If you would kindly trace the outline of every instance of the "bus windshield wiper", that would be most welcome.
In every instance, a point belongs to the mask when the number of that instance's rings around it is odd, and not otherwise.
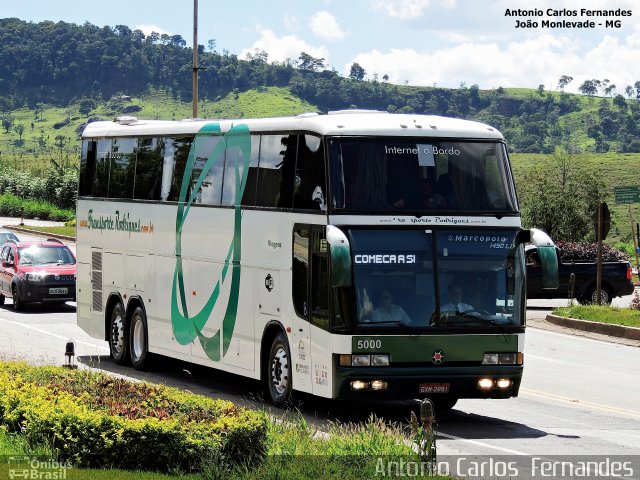
[[[418,331],[414,328],[407,324],[399,320],[387,320],[389,321],[385,321],[371,322],[370,325],[389,324],[391,324],[400,325],[404,327],[412,334],[418,335]]]

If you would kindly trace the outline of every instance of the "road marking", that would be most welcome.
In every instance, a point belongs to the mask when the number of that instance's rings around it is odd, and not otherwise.
[[[574,399],[572,398],[545,392],[520,387],[520,392],[530,396],[552,400],[572,405],[573,406],[583,407],[585,409],[592,409],[601,411],[640,419],[640,412],[600,404],[583,400]]]
[[[461,441],[465,442],[479,446],[496,450],[506,453],[515,455],[526,456],[530,456],[533,454],[526,453],[511,449],[500,447],[482,442],[468,439],[448,434],[441,431],[437,431],[437,436],[442,436],[449,439]]]
[[[0,321],[19,326],[42,333],[65,341],[69,340],[69,337],[60,335],[35,327],[31,325],[7,319],[0,317]],[[75,344],[80,344],[96,348],[108,349],[107,346],[95,343],[86,342],[79,340],[74,340]]]
[[[588,369],[592,368],[591,365],[575,363],[576,362],[569,362],[557,359],[541,356],[536,355],[528,353],[525,353],[526,360],[531,358],[550,362],[554,363],[563,364],[579,368]]]

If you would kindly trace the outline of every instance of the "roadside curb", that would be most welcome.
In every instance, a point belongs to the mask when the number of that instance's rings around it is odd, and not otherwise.
[[[42,232],[25,228],[20,227],[13,225],[8,225],[1,228],[23,233],[27,233],[32,235],[45,237],[50,238],[54,238],[73,242],[77,241],[75,237],[52,233]]]
[[[640,328],[627,326],[603,323],[557,316],[553,315],[546,315],[546,321],[559,326],[596,333],[633,340],[640,340]]]

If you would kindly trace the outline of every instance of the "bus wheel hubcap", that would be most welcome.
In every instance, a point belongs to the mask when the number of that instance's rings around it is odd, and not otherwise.
[[[271,371],[272,383],[278,394],[282,394],[286,391],[288,384],[288,367],[286,350],[280,347],[277,350],[272,361],[272,367]]]
[[[144,327],[142,322],[138,318],[135,322],[133,340],[133,345],[134,353],[136,358],[140,358],[144,349],[145,345],[144,336]]]

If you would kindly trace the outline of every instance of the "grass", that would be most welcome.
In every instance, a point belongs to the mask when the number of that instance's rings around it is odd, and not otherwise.
[[[172,478],[188,480],[217,478],[234,479],[252,479],[259,480],[267,478],[287,480],[349,479],[375,478],[382,462],[413,462],[420,468],[419,459],[413,451],[405,430],[400,425],[387,423],[383,420],[372,416],[365,423],[349,424],[331,423],[327,429],[322,430],[309,424],[298,411],[290,411],[278,418],[268,417],[266,447],[266,458],[260,465],[250,468],[229,463],[223,458],[218,458],[205,465],[202,473],[185,475],[178,472],[170,476],[159,474],[106,469],[102,470],[71,468],[65,474],[68,479],[100,478],[119,479],[163,479]],[[5,426],[0,425],[0,476],[11,469],[21,468],[13,462],[9,464],[9,456],[39,457],[43,461],[57,461],[54,453],[44,445],[29,445],[21,433],[8,433]],[[46,368],[33,368],[22,379],[40,384],[51,384],[53,388],[59,383]],[[106,396],[117,402],[126,401],[125,390],[119,388]],[[44,472],[40,478],[48,478]],[[82,383],[77,386],[82,389]]]
[[[417,461],[406,441],[404,433],[400,427],[386,424],[383,420],[371,417],[365,424],[332,424],[325,434],[309,425],[299,413],[291,412],[269,422],[266,460],[255,469],[238,468],[228,469],[218,466],[212,466],[200,475],[166,475],[154,473],[70,468],[66,473],[66,479],[136,479],[147,480],[164,479],[191,480],[213,478],[260,480],[266,478],[277,478],[283,480],[351,479],[374,478],[381,458],[385,461],[402,459],[406,461]],[[17,466],[1,463],[8,461],[8,456],[27,456],[53,460],[55,458],[47,448],[42,446],[31,448],[20,435],[7,434],[0,426],[0,475]]]
[[[640,327],[640,310],[636,310],[628,308],[619,308],[607,306],[587,305],[576,305],[571,307],[560,307],[553,310],[553,314],[558,316],[597,322],[614,324],[635,327]]]
[[[31,231],[46,234],[53,234],[62,235],[75,238],[76,234],[76,227],[74,226],[45,227],[24,225],[20,227],[22,228]]]

